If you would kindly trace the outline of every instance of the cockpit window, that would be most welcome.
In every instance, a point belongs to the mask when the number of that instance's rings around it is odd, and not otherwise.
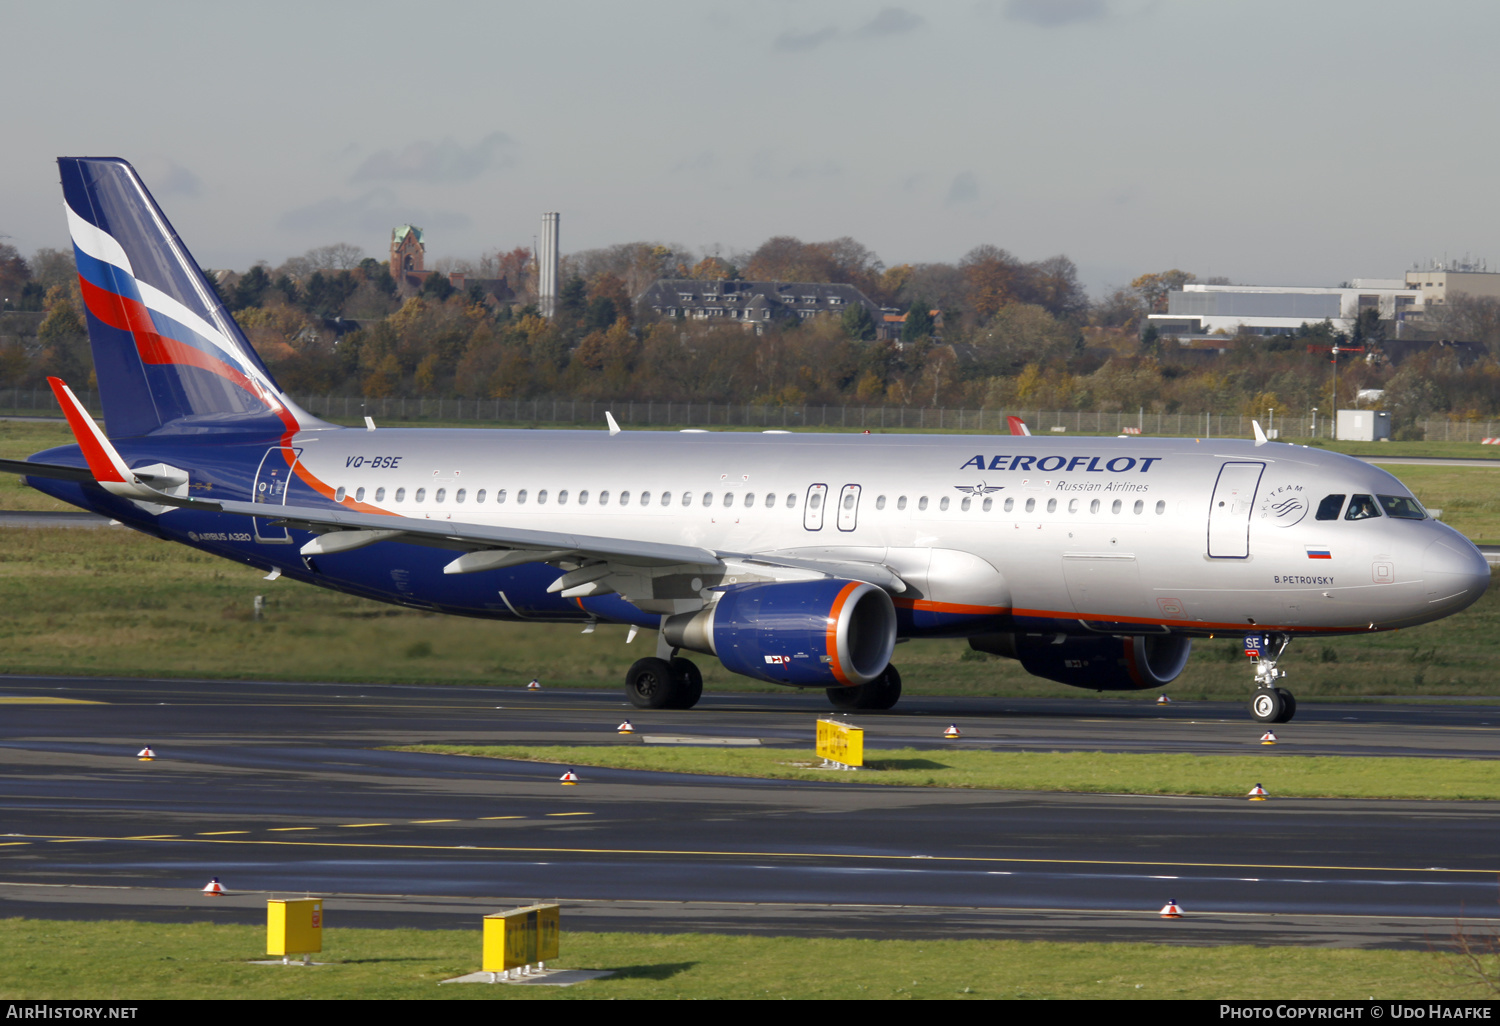
[[[1345,499],[1346,494],[1331,494],[1324,497],[1319,506],[1316,515],[1316,520],[1323,521],[1330,521],[1337,520]]]
[[[1403,519],[1421,520],[1426,519],[1425,511],[1414,498],[1403,496],[1379,495],[1378,500],[1386,515],[1394,518]]]
[[[1354,494],[1351,499],[1344,519],[1351,521],[1379,517],[1380,511],[1372,496],[1363,494]]]

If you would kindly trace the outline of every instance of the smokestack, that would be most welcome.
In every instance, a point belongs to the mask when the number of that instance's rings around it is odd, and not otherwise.
[[[539,242],[538,263],[539,278],[538,283],[539,305],[543,316],[549,319],[555,317],[558,294],[559,234],[560,214],[556,212],[543,213],[542,231]]]

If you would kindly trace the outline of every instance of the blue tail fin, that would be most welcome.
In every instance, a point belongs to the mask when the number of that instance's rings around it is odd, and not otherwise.
[[[110,438],[134,437],[160,430],[193,432],[222,429],[286,434],[321,423],[291,403],[278,387],[131,166],[119,158],[59,158],[69,228],[74,246],[100,395]]]

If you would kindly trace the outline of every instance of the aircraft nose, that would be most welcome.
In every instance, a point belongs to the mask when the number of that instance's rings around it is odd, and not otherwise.
[[[1442,608],[1445,613],[1455,612],[1470,605],[1482,595],[1489,585],[1491,577],[1490,569],[1483,554],[1473,545],[1461,537],[1433,541],[1423,552],[1422,568],[1429,606]]]

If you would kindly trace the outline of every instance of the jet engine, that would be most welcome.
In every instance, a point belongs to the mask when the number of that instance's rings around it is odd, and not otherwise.
[[[667,642],[677,647],[716,655],[729,671],[773,683],[817,687],[863,684],[878,677],[889,665],[896,639],[897,622],[893,603],[885,591],[870,584],[836,579],[809,581],[756,583],[723,587],[716,603],[701,611],[668,617],[663,627]]]
[[[969,644],[976,650],[1017,659],[1029,674],[1077,687],[1099,690],[1136,690],[1162,687],[1176,678],[1186,666],[1191,650],[1191,639],[1180,635],[1117,636],[1068,636],[1004,633],[972,637]]]

